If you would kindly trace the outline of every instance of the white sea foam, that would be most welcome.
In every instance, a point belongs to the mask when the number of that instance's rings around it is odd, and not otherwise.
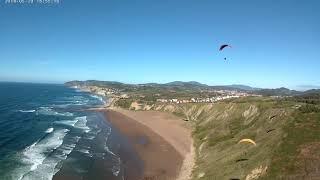
[[[79,103],[83,104],[84,103],[88,103],[89,101],[89,99],[82,96],[74,96],[72,97],[68,97],[64,98],[65,100],[64,102],[75,104],[73,103]]]
[[[81,137],[77,136],[76,136],[72,138],[75,142],[78,142],[79,141]]]
[[[117,156],[115,153],[110,150],[108,146],[105,146],[104,148],[108,153],[114,155],[112,156]]]
[[[95,153],[95,155],[94,153],[95,157],[102,158],[104,159],[105,153]]]
[[[85,101],[74,101],[76,102],[72,102],[63,104],[54,104],[53,107],[62,108],[66,108],[70,106],[81,106],[87,104],[87,102]]]
[[[53,107],[60,108],[66,108],[71,105],[73,104],[69,103],[67,104],[54,104]]]
[[[109,137],[112,132],[112,131],[111,127],[108,127],[108,129],[107,134],[105,139],[105,143],[107,143]]]
[[[58,150],[60,153],[55,155],[55,157],[56,157],[61,160],[65,160],[67,157],[74,149],[81,138],[78,136],[76,136],[69,139],[69,143],[68,144],[64,144],[61,146],[60,146]]]
[[[62,145],[63,139],[69,130],[65,129],[60,129],[62,130],[57,130],[43,139],[34,143],[30,146],[24,149],[24,151],[20,154],[22,162],[30,169],[24,168],[17,169],[17,173],[19,173],[19,179],[23,180],[34,179],[46,179],[48,180],[53,178],[54,168],[58,162],[54,159],[45,159],[47,158],[46,154],[50,153]]]
[[[73,116],[73,113],[67,112],[58,112],[53,110],[52,107],[41,107],[35,112],[38,114],[53,116]]]
[[[88,135],[84,138],[87,139],[91,140],[95,138],[97,136],[92,136]]]
[[[90,128],[85,130],[86,134],[84,137],[86,139],[92,140],[93,139],[99,134],[102,130],[97,127],[99,126],[94,126],[96,127],[91,127],[91,130]]]
[[[105,103],[104,99],[100,96],[96,95],[89,95],[94,98],[95,98],[104,103]]]
[[[54,128],[49,128],[44,132],[49,133],[53,132]]]
[[[73,144],[65,144],[63,145],[58,149],[62,151],[62,156],[60,155],[59,157],[63,159],[66,159],[67,157],[67,155],[69,155],[75,147],[76,145],[76,143],[71,143]]]
[[[86,125],[87,121],[87,116],[80,116],[82,117],[77,117],[72,120],[65,120],[57,121],[53,122],[56,124],[60,124],[70,126],[76,128],[81,129],[85,132],[88,133],[90,130],[90,128]]]
[[[112,152],[108,149],[108,152],[112,154],[113,156],[114,154],[114,158],[112,160],[114,165],[112,166],[111,170],[114,176],[118,176],[120,172],[121,166],[121,160],[119,156],[117,156]]]
[[[76,150],[78,151],[85,154],[90,154],[89,150],[87,149],[78,149],[80,150]]]
[[[32,113],[36,111],[37,110],[18,110],[19,112],[26,113]]]
[[[61,124],[74,127],[76,123],[78,120],[76,119],[72,120],[66,120],[56,121],[53,123],[57,124]]]
[[[117,164],[115,164],[112,168],[112,172],[114,176],[118,176],[119,175],[121,166],[120,167],[121,161],[120,157],[117,157]]]
[[[26,153],[32,154],[23,159],[25,163],[32,162],[34,164],[28,163],[32,167],[26,171],[23,171],[23,173],[20,177],[21,180],[31,180],[38,179],[51,180],[54,174],[59,171],[59,167],[56,166],[61,160],[65,160],[75,147],[78,142],[80,138],[79,136],[71,137],[73,138],[68,139],[68,143],[62,143],[64,137],[69,130],[65,129],[61,130],[55,130],[50,137],[44,139],[38,142],[37,142],[25,149],[23,153],[24,157],[26,157]],[[51,147],[51,149],[57,149],[54,151],[46,151],[47,147]],[[38,159],[34,160],[33,157],[43,157]],[[44,157],[44,155],[50,154],[52,152],[50,156]]]
[[[92,129],[87,132],[88,136],[93,135],[93,136],[97,136],[97,133],[98,135],[101,131],[101,129],[96,129],[94,128]]]
[[[75,127],[81,129],[83,129],[87,134],[90,130],[90,128],[86,125],[87,121],[87,116],[84,116],[80,117],[76,117],[75,120],[77,120],[74,126]]]
[[[112,130],[109,126],[109,128],[107,132],[107,136],[105,138],[105,143],[104,150],[108,153],[112,155],[113,157],[114,164],[111,170],[114,176],[118,176],[119,175],[121,166],[120,167],[121,161],[120,157],[110,150],[107,144],[108,138],[110,135],[112,131]]]

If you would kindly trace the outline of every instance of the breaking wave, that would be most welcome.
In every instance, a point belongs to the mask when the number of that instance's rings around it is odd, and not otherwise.
[[[32,113],[36,111],[37,110],[18,110],[19,112],[26,113]]]
[[[45,132],[45,133],[49,133],[53,132],[54,128],[48,128]]]
[[[17,178],[21,180],[36,179],[52,179],[54,172],[54,168],[59,161],[54,158],[48,158],[48,154],[53,152],[62,145],[64,137],[70,131],[66,129],[60,129],[62,130],[57,130],[42,139],[40,139],[31,145],[25,148],[22,153],[18,155],[21,159],[21,162],[25,165],[19,168],[18,168],[16,173],[20,176]]]
[[[52,107],[40,107],[36,112],[37,116],[39,114],[53,116],[73,116],[73,113],[67,112],[58,112],[53,110]]]

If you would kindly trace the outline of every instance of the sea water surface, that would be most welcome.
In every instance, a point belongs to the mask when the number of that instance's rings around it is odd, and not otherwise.
[[[121,163],[122,159],[118,153],[120,144],[118,136],[112,133],[111,125],[106,122],[103,115],[97,112],[86,110],[89,108],[99,106],[105,103],[101,97],[60,85],[17,83],[0,83],[0,179],[17,180],[36,179],[49,180],[56,176],[62,179],[123,179],[123,175]]]

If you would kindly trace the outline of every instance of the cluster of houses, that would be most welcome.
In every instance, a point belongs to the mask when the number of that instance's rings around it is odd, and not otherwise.
[[[216,102],[222,100],[234,98],[236,98],[248,96],[256,96],[254,95],[241,92],[238,93],[236,93],[226,94],[220,95],[208,98],[199,98],[181,99],[157,99],[157,102],[168,103],[178,103],[176,104],[183,103],[211,103]]]
[[[243,97],[248,96],[257,96],[257,95],[245,93],[245,92],[232,91],[226,90],[217,90],[219,91],[215,91],[218,95],[211,97],[203,98],[177,99],[179,98],[165,99],[157,99],[157,102],[166,103],[178,103],[176,104],[183,103],[211,103],[227,99]],[[101,87],[95,86],[74,86],[73,88],[81,89],[80,90],[89,92],[102,96],[107,96],[115,98],[124,99],[126,99],[130,97],[128,94],[120,93],[120,90],[112,88]],[[154,94],[157,95],[159,94]]]

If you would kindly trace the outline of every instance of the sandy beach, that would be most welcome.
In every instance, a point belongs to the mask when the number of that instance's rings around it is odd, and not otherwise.
[[[124,135],[128,137],[134,148],[144,163],[144,168],[143,179],[158,179],[168,180],[172,179],[187,180],[191,173],[193,164],[194,156],[191,134],[191,128],[181,119],[171,114],[163,112],[153,111],[132,111],[121,109],[109,109],[104,110],[106,118],[116,128]]]

